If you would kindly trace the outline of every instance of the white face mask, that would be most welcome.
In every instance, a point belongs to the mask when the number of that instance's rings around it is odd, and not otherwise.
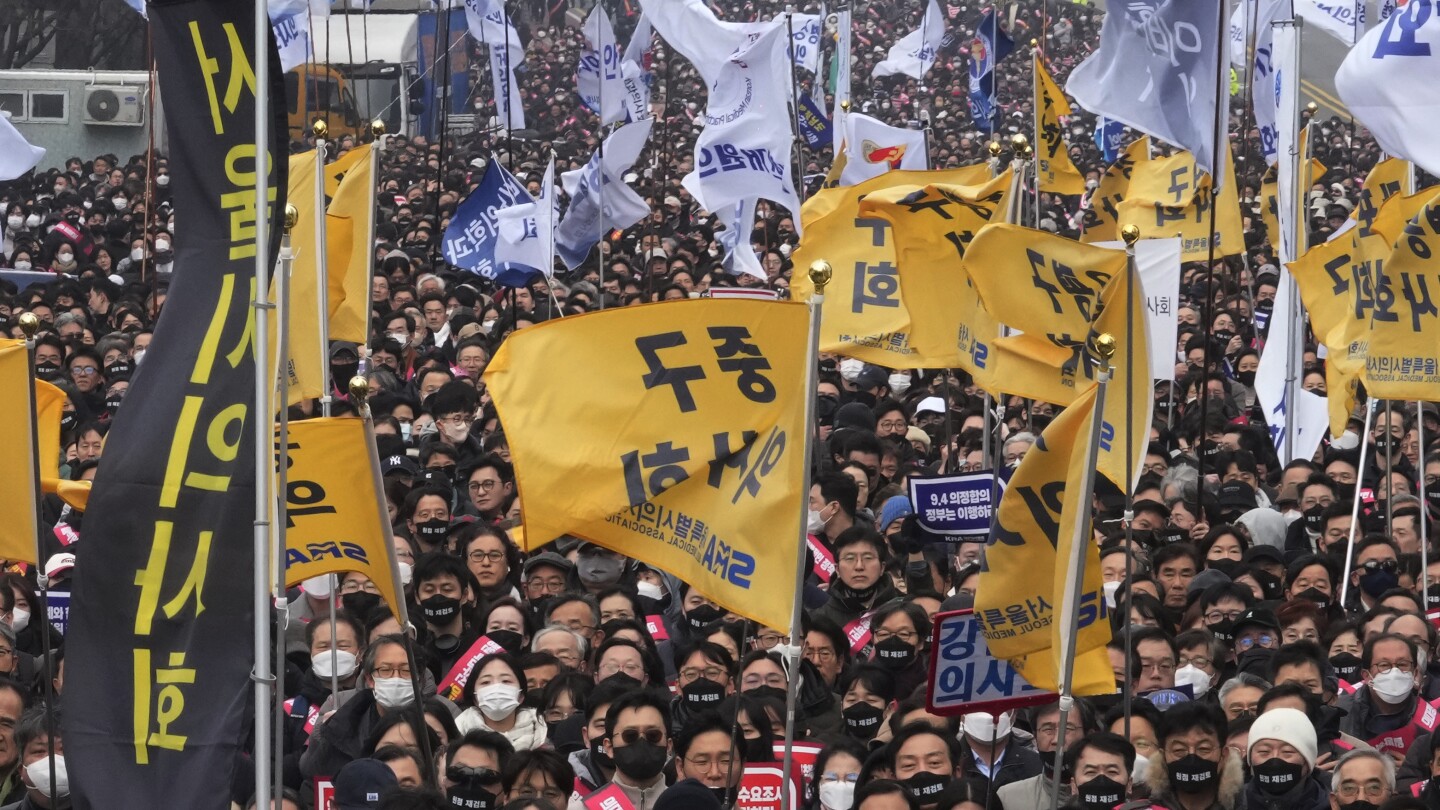
[[[400,332],[387,332],[387,337],[399,343],[402,348],[406,347],[409,341],[409,337],[408,333]]]
[[[42,222],[38,214],[29,214],[25,221],[26,227],[31,228],[37,227]]]
[[[44,757],[26,766],[25,770],[36,790],[48,798],[61,798],[69,796],[70,792],[68,781],[68,774],[64,756],[57,754],[54,758],[54,767],[53,776],[55,797],[51,797],[51,785],[52,775],[49,756]]]
[[[1107,607],[1113,610],[1116,606],[1116,595],[1122,583],[1119,579],[1102,583],[1102,588],[1105,598]]]
[[[65,252],[65,253],[57,253],[57,259],[60,263],[65,264],[71,263],[74,259],[74,253]]]
[[[999,716],[998,725],[994,716],[983,712],[975,712],[964,715],[962,719],[962,728],[965,734],[975,741],[988,745],[992,740],[999,741],[1004,740],[1011,732],[1013,723],[1009,712],[1003,713]]]
[[[901,397],[908,391],[911,385],[911,376],[907,373],[896,373],[889,376],[888,381],[888,386],[895,397]]]
[[[166,223],[166,230],[173,235],[175,227],[173,220]]]
[[[486,334],[491,333],[497,320],[491,319],[493,320],[486,320],[481,323],[482,329]]]
[[[660,586],[650,582],[644,581],[638,581],[636,584],[637,591],[639,596],[644,597],[658,601],[663,598],[663,592]]]
[[[24,223],[23,217],[16,215],[7,218],[7,226],[12,230],[19,230]]]
[[[864,368],[864,362],[860,360],[851,358],[847,358],[840,361],[838,368],[842,378],[853,383]]]
[[[496,683],[477,688],[475,695],[475,703],[477,707],[486,718],[493,721],[503,720],[511,716],[520,705],[520,689],[513,684]]]
[[[854,795],[856,787],[855,783],[843,781],[823,782],[819,788],[819,797],[823,806],[829,810],[849,810],[853,805]]]
[[[128,206],[128,199],[121,197],[112,197],[111,201],[113,206],[117,212],[124,212]]]
[[[301,589],[309,596],[315,599],[323,600],[331,596],[333,588],[330,573],[305,579],[301,584]]]
[[[157,252],[163,252],[170,249],[170,243],[166,240],[155,240],[155,248]]]
[[[806,530],[808,534],[817,535],[824,531],[826,520],[823,516],[822,511],[812,510],[807,510],[807,523]]]
[[[143,260],[144,256],[144,248],[134,248],[131,252],[130,257],[133,262],[139,262]]]
[[[1392,704],[1399,704],[1409,697],[1414,688],[1415,684],[1413,675],[1392,667],[1373,677],[1370,684],[1371,689],[1386,702]]]
[[[12,612],[11,625],[13,630],[18,633],[27,628],[30,620],[30,612],[25,609],[16,607]]]
[[[1192,689],[1192,698],[1198,700],[1206,694],[1211,686],[1212,676],[1192,664],[1188,664],[1175,671],[1174,680],[1176,687],[1189,684]]]
[[[169,185],[170,177],[168,174],[163,174],[156,177],[156,184],[161,187],[165,187]]]
[[[374,678],[373,692],[378,705],[388,709],[402,709],[413,704],[414,700],[414,690],[409,678],[392,677],[394,678]]]
[[[146,349],[140,348],[142,349],[135,349],[132,354],[132,359],[137,366],[142,362],[146,353]]]
[[[32,263],[26,260],[23,260],[15,262],[14,267],[17,271],[26,272],[32,270]]]
[[[343,650],[329,650],[318,653],[312,660],[312,670],[317,677],[324,679],[329,679],[333,676],[340,679],[346,679],[355,672],[358,663],[357,658],[354,654]]]
[[[397,562],[402,586],[407,586],[411,583],[413,576],[413,565],[406,562]]]

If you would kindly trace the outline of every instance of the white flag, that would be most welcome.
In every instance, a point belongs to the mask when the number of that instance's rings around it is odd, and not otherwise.
[[[1303,340],[1304,330],[1303,306],[1297,301],[1295,317],[1291,314],[1290,303],[1295,294],[1288,269],[1282,266],[1281,277],[1277,290],[1266,343],[1267,350],[1262,352],[1254,386],[1257,398],[1265,413],[1271,440],[1282,463],[1297,458],[1311,459],[1330,425],[1326,398],[1302,389],[1296,384],[1287,391],[1287,353],[1293,345],[1292,340]],[[1286,448],[1286,423],[1293,424],[1294,448]],[[1294,372],[1298,377],[1302,372],[1297,364]],[[1298,396],[1298,401],[1291,402],[1290,395]]]
[[[1300,63],[1300,32],[1294,25],[1275,29],[1272,50],[1274,68],[1271,89],[1262,101],[1257,87],[1256,103],[1257,119],[1262,106],[1270,106],[1271,128],[1274,135],[1274,150],[1279,160],[1277,171],[1277,194],[1279,241],[1272,235],[1271,242],[1279,247],[1279,259],[1282,266],[1299,258],[1298,234],[1305,233],[1307,218],[1300,210],[1301,203],[1297,198],[1295,170],[1303,168],[1302,161],[1289,159],[1299,148],[1299,134],[1303,124],[1299,121]]]
[[[720,21],[702,0],[640,0],[646,17],[667,43],[695,66],[708,86],[712,86],[734,52],[752,38],[751,31],[764,23],[735,23]]]
[[[602,125],[624,120],[626,114],[625,91],[622,79],[621,55],[610,20],[601,5],[595,5],[582,28],[586,46],[580,53],[576,74],[578,92],[583,103],[600,117]]]
[[[1278,159],[1276,117],[1278,100],[1277,84],[1280,64],[1276,59],[1274,43],[1276,37],[1272,23],[1283,16],[1289,7],[1289,0],[1259,0],[1251,90],[1255,124],[1259,131],[1262,154],[1268,165],[1274,165]]]
[[[1145,306],[1150,354],[1148,365],[1152,379],[1161,380],[1173,379],[1176,361],[1174,348],[1178,340],[1178,321],[1176,316],[1180,303],[1179,291],[1181,278],[1182,244],[1180,238],[1142,239],[1136,243],[1135,264],[1140,280]],[[1124,242],[1095,242],[1097,247],[1125,250]]]
[[[726,228],[716,235],[716,241],[726,250],[722,264],[725,270],[732,275],[749,275],[766,282],[768,278],[753,250],[750,237],[754,227],[757,199],[748,198],[737,203],[731,211],[732,217],[725,222]]]
[[[1230,47],[1230,63],[1233,67],[1243,69],[1246,62],[1250,20],[1254,13],[1256,0],[1240,0],[1232,13],[1228,27]]]
[[[1410,0],[1384,23],[1369,31],[1349,53],[1336,75],[1336,91],[1351,113],[1372,132],[1380,146],[1391,155],[1408,159],[1432,174],[1440,174],[1440,139],[1435,136],[1440,123],[1440,66],[1440,14],[1436,0]]]
[[[936,0],[929,0],[927,8],[920,27],[900,39],[889,51],[886,59],[877,64],[872,73],[873,77],[901,74],[922,80],[937,58],[938,52],[945,35],[945,18]]]
[[[842,103],[850,99],[851,73],[852,65],[851,42],[852,37],[850,11],[842,8],[837,14],[837,42],[835,54],[835,76],[834,103],[832,118],[832,151],[837,154],[841,151],[844,140],[843,120],[847,114]]]
[[[793,51],[794,65],[814,73],[818,70],[821,53],[821,38],[824,21],[822,16],[817,14],[783,13],[778,19],[789,19],[787,32],[790,36]]]
[[[650,51],[653,38],[653,29],[647,16],[642,12],[635,29],[623,55],[623,60],[634,62],[638,66],[643,67],[645,58]]]
[[[508,130],[522,129],[526,127],[522,101],[514,70],[523,63],[524,50],[514,27],[510,24],[503,3],[498,0],[465,0],[466,19],[471,35],[489,51],[489,63],[499,125]]]
[[[312,42],[310,28],[310,5],[308,0],[268,0],[267,9],[280,59],[282,71],[288,71],[308,61],[312,51]]]
[[[608,228],[626,229],[650,214],[647,202],[624,183],[623,176],[638,158],[653,125],[653,117],[621,126],[605,139],[602,149],[596,151],[585,166],[562,174],[561,181],[566,194],[570,196],[570,205],[555,232],[555,250],[570,269],[577,269]]]
[[[846,162],[840,178],[841,185],[855,185],[895,169],[912,170],[929,170],[925,131],[893,127],[864,114],[852,112],[843,117]]]
[[[694,170],[681,182],[702,207],[710,211],[722,211],[747,198],[764,198],[777,203],[793,213],[799,211],[799,200],[795,191],[791,161],[794,121],[788,108],[790,67],[785,47],[787,40],[782,21],[766,23],[767,30],[732,53],[709,90],[704,129],[697,140]]]
[[[1295,14],[1309,24],[1317,27],[1346,44],[1354,45],[1359,35],[1365,33],[1365,0],[1293,0]]]
[[[496,213],[499,239],[494,253],[498,262],[516,264],[536,269],[548,277],[554,277],[554,230],[558,215],[558,196],[554,191],[554,158],[553,153],[541,182],[540,196],[500,210]]]
[[[625,105],[628,118],[632,122],[651,117],[650,106],[650,80],[644,66],[652,44],[653,36],[653,29],[647,16],[642,12],[630,41],[623,54],[621,71]]]
[[[0,181],[13,180],[33,168],[47,153],[44,148],[32,145],[26,139],[10,122],[8,114],[0,113]]]

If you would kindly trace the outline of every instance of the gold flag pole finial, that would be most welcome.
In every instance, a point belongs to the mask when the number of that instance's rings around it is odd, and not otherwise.
[[[1140,239],[1140,231],[1139,227],[1133,224],[1127,224],[1122,227],[1120,233],[1122,239],[1127,246],[1132,246]]]
[[[812,262],[808,270],[808,274],[817,294],[823,295],[826,287],[832,278],[833,273],[833,269],[829,262],[822,259]]]
[[[379,119],[374,119],[369,126],[371,136],[378,140],[378,138],[386,133],[386,126],[383,120]]]
[[[325,120],[317,118],[312,122],[311,131],[317,141],[325,139],[328,134],[328,126]]]
[[[287,234],[294,228],[298,221],[299,211],[295,206],[287,203],[285,211],[284,229]]]
[[[348,383],[348,387],[351,398],[355,400],[358,405],[363,407],[370,393],[369,382],[364,376],[357,375],[351,378]]]
[[[1095,339],[1095,346],[1097,352],[1107,366],[1108,366],[1116,351],[1116,339],[1109,333],[1103,333]]]
[[[1003,149],[998,140],[993,140],[987,145],[987,149],[992,158],[998,158]]]
[[[840,104],[842,111],[847,112],[849,111],[851,104],[850,99],[845,99],[840,102]]]
[[[33,341],[40,327],[40,319],[33,313],[27,312],[20,315],[18,319],[18,323],[27,342]]]

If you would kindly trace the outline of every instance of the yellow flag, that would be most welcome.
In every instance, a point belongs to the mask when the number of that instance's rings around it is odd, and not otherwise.
[[[316,157],[312,150],[289,157],[288,201],[297,211],[296,222],[290,233],[291,247],[293,255],[287,301],[289,330],[287,340],[288,362],[284,371],[288,388],[287,405],[322,396],[324,364],[328,364],[328,353],[322,353],[320,325],[318,317],[318,274],[315,201]],[[278,356],[278,317],[273,317],[268,320],[272,355],[269,359],[272,369]],[[271,287],[270,301],[276,302],[281,280],[278,274]]]
[[[0,418],[0,445],[5,451],[0,454],[0,492],[6,493],[6,519],[0,523],[0,560],[36,562],[38,530],[35,513],[40,494],[32,452],[35,427],[31,417],[30,388],[32,379],[29,356],[23,340],[0,339],[0,389],[7,393],[5,412]],[[51,451],[58,448],[58,437]]]
[[[321,574],[359,572],[369,576],[388,605],[400,615],[403,599],[395,574],[393,543],[370,425],[363,418],[335,417],[290,422],[287,448],[282,458],[287,467],[286,494],[287,518],[286,541],[286,580],[289,587]]]
[[[1440,323],[1440,280],[1435,271],[1440,245],[1440,198],[1432,187],[1430,200],[1404,227],[1394,241],[1388,260],[1370,262],[1370,289],[1359,289],[1356,306],[1369,316],[1369,336],[1365,364],[1365,386],[1368,394],[1379,398],[1440,401]],[[1393,204],[1393,200],[1382,208],[1381,216]]]
[[[988,166],[978,165],[942,171],[891,171],[857,185],[822,190],[807,201],[801,211],[805,234],[793,258],[798,269],[791,282],[794,299],[807,302],[814,291],[806,271],[812,262],[823,258],[834,268],[823,306],[820,349],[892,368],[918,368],[948,366],[934,355],[918,352],[911,344],[911,312],[901,289],[894,237],[886,221],[860,214],[859,199],[883,189],[935,182],[964,185],[988,180]]]
[[[1123,490],[1136,477],[1146,443],[1152,403],[1144,295],[1138,280],[1130,271],[1125,251],[1084,245],[1048,232],[1002,223],[985,227],[970,245],[965,262],[987,312],[998,313],[1006,325],[1022,333],[994,340],[994,372],[1004,391],[1063,405],[1071,402],[1097,384],[1097,356],[1093,343],[1100,334],[1109,333],[1116,341],[1115,367],[1103,417],[1105,424],[1098,459],[1099,469]]]
[[[1388,243],[1394,243],[1405,233],[1410,223],[1426,209],[1435,195],[1435,189],[1431,188],[1410,195],[1396,194],[1385,200],[1369,223],[1368,232],[1379,236]]]
[[[802,534],[801,507],[806,490],[804,400],[814,394],[796,383],[806,377],[807,311],[804,305],[747,300],[698,299],[611,310],[557,320],[515,333],[500,346],[484,377],[508,436],[524,513],[524,546],[534,549],[568,532],[674,574],[728,609],[775,629],[788,628],[796,598],[795,573]]]
[[[1084,227],[1081,241],[1088,243],[1120,240],[1118,227],[1119,207],[1127,196],[1131,178],[1137,166],[1149,161],[1149,137],[1145,136],[1132,142],[1124,148],[1114,163],[1107,167],[1083,212]]]
[[[1038,145],[1037,153],[1039,186],[1041,191],[1065,195],[1079,195],[1085,192],[1084,178],[1071,162],[1064,139],[1060,117],[1070,115],[1072,111],[1066,99],[1044,66],[1040,53],[1036,51],[1032,57],[1034,77],[1034,107],[1036,111],[1036,130],[1034,142]]]
[[[994,536],[988,550],[975,597],[975,614],[993,655],[1008,659],[1030,685],[1053,691],[1059,689],[1061,636],[1069,631],[1065,604],[1061,604],[1070,575],[1069,559],[1077,543],[1082,544],[1086,570],[1081,587],[1073,694],[1109,694],[1116,688],[1104,649],[1111,637],[1099,566],[1098,548],[1091,538],[1090,504],[1077,497],[1092,470],[1088,465],[1092,419],[1100,417],[1095,408],[1096,387],[1091,387],[1055,418],[1023,458],[1000,501]]]
[[[373,145],[364,145],[348,152],[326,168],[326,195],[330,200],[327,210],[327,242],[330,247],[328,270],[330,279],[329,290],[330,339],[364,343],[367,339],[367,333],[373,247],[371,239],[375,184],[371,155]],[[337,227],[337,218],[349,221]],[[348,249],[339,247],[348,241]]]
[[[67,399],[65,392],[56,386],[41,380],[35,380],[40,473],[42,480],[48,478],[58,478],[61,435],[61,421],[63,417],[63,406]]]
[[[1411,177],[1411,165],[1408,161],[1398,158],[1388,158],[1374,165],[1363,182],[1355,207],[1349,216],[1362,228],[1362,235],[1368,235],[1382,206],[1393,197],[1405,194]]]
[[[1120,227],[1131,223],[1140,228],[1142,238],[1169,238],[1179,236],[1182,242],[1182,261],[1207,261],[1210,255],[1212,222],[1210,189],[1213,179],[1200,171],[1191,152],[1180,152],[1170,157],[1139,164],[1133,173],[1123,202],[1118,206]],[[1232,157],[1228,145],[1224,162],[1225,182],[1215,201],[1214,232],[1216,258],[1244,252],[1244,240]]]

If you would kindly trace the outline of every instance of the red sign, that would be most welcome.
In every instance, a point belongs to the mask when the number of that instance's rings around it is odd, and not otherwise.
[[[583,799],[582,803],[587,810],[634,810],[633,804],[628,797],[618,785],[613,783],[591,793]]]
[[[646,616],[645,621],[647,629],[653,639],[657,642],[669,640],[668,632],[665,627],[664,621],[661,615],[656,614]]]
[[[791,775],[792,790],[797,794],[804,795],[808,800],[815,777],[814,770],[817,758],[824,746],[816,743],[796,742],[791,745],[792,768]],[[777,742],[772,746],[776,761],[783,765],[785,747],[783,742]]]
[[[332,810],[333,806],[335,789],[330,777],[318,777],[314,778],[315,796],[314,806],[316,810]]]
[[[782,805],[781,790],[786,788],[787,782],[779,766],[750,764],[746,766],[738,791],[736,810],[780,810]],[[789,782],[790,797],[788,807],[799,807],[798,795],[793,782]]]
[[[437,694],[456,702],[463,694],[474,667],[485,656],[504,651],[503,647],[483,634],[456,663],[437,687]]]

